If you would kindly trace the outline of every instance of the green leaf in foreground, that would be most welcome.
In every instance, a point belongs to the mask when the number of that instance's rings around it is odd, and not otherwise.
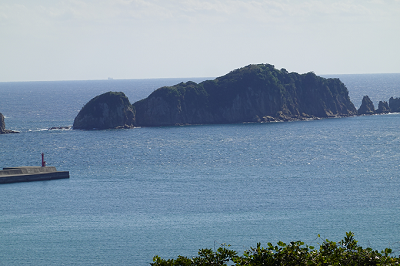
[[[275,246],[267,242],[267,248],[262,247],[259,242],[255,248],[252,247],[244,252],[242,256],[237,255],[237,252],[230,249],[228,245],[223,245],[215,251],[211,249],[200,249],[197,257],[189,258],[179,255],[177,259],[163,259],[158,256],[153,257],[152,266],[197,266],[216,265],[220,266],[229,265],[246,266],[273,265],[275,266],[280,265],[399,265],[400,261],[399,257],[391,257],[392,250],[387,248],[380,252],[367,247],[365,249],[358,245],[352,232],[347,232],[345,238],[338,242],[334,242],[327,239],[323,241],[318,250],[315,247],[306,245],[302,241],[291,242],[287,244],[280,241]]]

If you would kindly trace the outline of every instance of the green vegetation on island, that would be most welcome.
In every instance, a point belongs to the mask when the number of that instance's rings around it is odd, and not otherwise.
[[[360,114],[370,114],[394,112],[400,112],[400,98],[390,98],[389,103],[380,101],[377,111],[368,96],[364,97],[362,105],[358,111],[350,100],[348,89],[338,78],[323,78],[312,72],[301,74],[293,72],[289,73],[286,69],[277,69],[272,65],[266,64],[248,65],[248,66],[234,70],[227,74],[212,80],[207,80],[198,84],[190,81],[172,86],[167,86],[157,89],[146,98],[131,105],[127,97],[121,92],[109,92],[95,97],[85,105],[74,120],[74,129],[89,129],[130,128],[136,126],[166,126],[196,124],[215,124],[288,121],[350,116]]]
[[[380,252],[369,248],[364,248],[358,245],[352,232],[348,232],[343,240],[336,242],[330,241],[327,239],[322,241],[318,249],[312,246],[305,245],[304,242],[298,241],[287,244],[279,241],[276,246],[268,242],[266,249],[259,242],[256,247],[245,251],[243,255],[239,256],[237,252],[224,245],[219,248],[215,251],[211,249],[200,249],[197,257],[190,258],[181,256],[175,259],[163,259],[158,256],[153,257],[152,266],[197,266],[216,265],[223,266],[228,265],[245,266],[260,266],[301,265],[361,265],[398,265],[400,262],[400,258],[390,256],[392,250],[387,248]]]
[[[74,129],[97,129],[120,128],[129,128],[134,127],[134,122],[135,120],[133,108],[128,99],[123,92],[108,92],[92,98],[80,111],[74,120],[73,125]]]
[[[161,88],[155,91],[145,99],[133,104],[136,111],[136,123],[140,126],[155,126],[185,124],[211,124],[257,122],[284,121],[355,115],[357,111],[349,97],[347,87],[338,79],[326,79],[318,76],[311,72],[304,74],[290,73],[283,69],[279,70],[268,64],[261,64],[257,65],[251,65],[232,71],[226,75],[199,83],[189,82]]]

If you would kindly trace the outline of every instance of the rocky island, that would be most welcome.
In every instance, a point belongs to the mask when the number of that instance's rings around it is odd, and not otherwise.
[[[141,126],[160,126],[194,124],[212,124],[301,120],[306,119],[356,115],[357,111],[349,97],[347,87],[338,79],[326,79],[318,76],[311,72],[304,74],[290,73],[283,69],[279,70],[268,64],[260,64],[258,65],[250,65],[233,71],[224,76],[197,84],[193,82],[182,83],[169,87],[163,87],[155,91],[146,98],[133,104],[136,112],[136,125]]]
[[[395,98],[391,97],[389,100],[389,103],[385,101],[379,101],[378,105],[378,109],[375,110],[374,104],[373,103],[367,95],[363,97],[361,106],[358,110],[358,115],[365,115],[382,114],[386,114],[390,112],[400,112],[400,98]]]
[[[374,104],[373,103],[367,95],[363,97],[361,106],[360,107],[358,110],[358,114],[362,115],[364,114],[371,115],[369,114],[374,114],[375,110]]]
[[[125,94],[121,92],[107,92],[92,99],[82,108],[74,120],[73,127],[75,129],[99,129],[122,128],[130,128],[134,127],[135,119],[133,108]]]
[[[350,100],[347,88],[339,79],[328,79],[320,77],[311,72],[304,74],[290,73],[284,69],[278,70],[273,65],[265,64],[257,64],[237,69],[221,77],[199,83],[188,82],[166,87],[159,88],[146,98],[131,105],[124,94],[111,92],[95,97],[82,108],[74,122],[74,129],[98,129],[140,126],[163,126],[197,124],[213,124],[259,122],[288,121],[357,115],[357,110]]]

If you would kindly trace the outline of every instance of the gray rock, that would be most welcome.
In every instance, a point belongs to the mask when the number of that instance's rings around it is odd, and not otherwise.
[[[5,129],[5,122],[4,117],[2,113],[0,113],[0,134],[16,133],[20,133],[19,132]]]
[[[389,113],[390,111],[390,109],[388,103],[385,101],[379,101],[378,108],[376,111],[376,113],[381,114],[385,113]]]
[[[391,112],[400,112],[400,98],[395,98],[391,97],[389,100],[389,105]]]
[[[4,117],[2,113],[0,113],[0,134],[4,134],[5,132],[5,124]]]
[[[82,108],[74,120],[73,127],[75,129],[101,129],[124,128],[131,128],[135,126],[135,114],[133,108],[125,94],[121,92],[107,92],[92,99]]]
[[[358,111],[358,114],[361,115],[365,114],[370,115],[375,113],[375,110],[373,102],[372,102],[368,96],[364,96],[362,100],[362,103]]]

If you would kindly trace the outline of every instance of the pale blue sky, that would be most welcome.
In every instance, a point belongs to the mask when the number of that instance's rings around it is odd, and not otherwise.
[[[326,0],[322,1],[308,0],[189,0],[183,1],[171,0],[0,0],[0,81],[69,80],[85,80],[114,78],[119,79],[184,77],[214,77],[223,75],[234,69],[250,64],[267,63],[292,71],[303,73],[313,70],[316,74],[371,73],[400,73],[400,0]]]

